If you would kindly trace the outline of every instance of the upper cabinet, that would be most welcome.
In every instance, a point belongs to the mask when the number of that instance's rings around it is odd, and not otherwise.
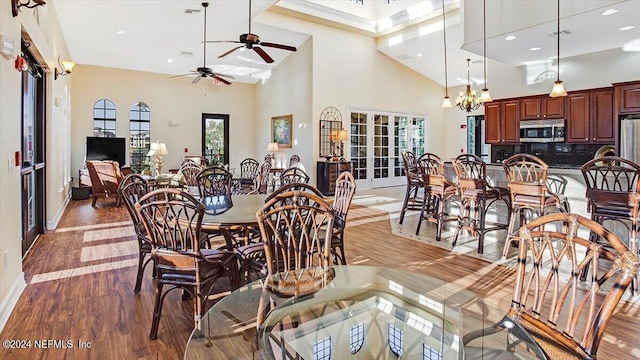
[[[495,101],[485,104],[485,142],[489,144],[515,144],[519,143],[519,133],[520,105],[519,100],[511,100]]]
[[[558,119],[564,118],[564,103],[563,98],[552,98],[544,95],[542,96],[537,96],[524,98],[520,99],[520,110],[521,108],[520,121],[525,120]]]
[[[612,88],[599,89],[572,93],[566,97],[566,118],[567,122],[566,143],[588,143],[595,144],[602,143],[611,144],[615,142],[614,100]]]
[[[614,84],[616,103],[618,107],[617,111],[621,114],[640,113],[640,80],[635,82],[631,82],[625,83]]]

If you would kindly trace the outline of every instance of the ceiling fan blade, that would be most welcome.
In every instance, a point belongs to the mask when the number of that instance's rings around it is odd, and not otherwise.
[[[254,46],[253,49],[266,63],[273,63],[274,61],[262,48]]]
[[[207,41],[204,43],[241,43],[243,42],[237,41],[229,41],[223,40],[220,40],[216,41]]]
[[[297,51],[296,47],[274,43],[262,42],[259,44],[262,46],[276,48],[280,49],[285,50],[296,52]]]
[[[227,85],[231,85],[231,82],[228,81],[215,74],[212,74],[211,77]]]
[[[238,46],[224,53],[217,57],[220,58],[224,57],[237,50],[243,47],[245,45],[242,45]]]
[[[189,75],[193,75],[195,72],[196,71],[192,71],[192,72],[184,74],[172,76],[169,78],[175,78]]]
[[[236,80],[234,79],[236,78],[230,75],[218,73],[213,73],[211,74],[219,77],[224,77],[232,80]]]
[[[202,76],[198,76],[196,77],[195,77],[191,83],[192,84],[197,84],[202,78]]]

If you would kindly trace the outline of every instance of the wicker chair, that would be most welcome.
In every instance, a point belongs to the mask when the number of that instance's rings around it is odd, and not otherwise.
[[[153,255],[156,260],[156,294],[150,338],[156,339],[163,305],[167,293],[175,289],[181,289],[188,293],[194,301],[194,317],[195,327],[199,328],[201,318],[205,311],[206,301],[216,281],[222,277],[229,277],[233,288],[236,284],[237,266],[236,257],[233,252],[216,250],[200,249],[200,241],[202,220],[205,209],[204,205],[187,193],[177,189],[163,188],[145,194],[134,207],[143,221],[145,228],[153,247]],[[163,290],[165,285],[171,286],[165,293]]]
[[[399,219],[399,224],[403,224],[404,217],[407,210],[421,210],[424,198],[424,194],[420,194],[423,189],[422,177],[420,175],[414,152],[407,151],[402,153],[404,174],[407,180],[407,185],[404,200]]]
[[[542,349],[548,359],[596,359],[598,348],[606,327],[621,297],[638,271],[638,259],[619,238],[594,221],[575,214],[555,213],[535,219],[519,229],[519,251],[511,309],[502,321],[491,328],[463,335],[463,344],[467,345],[477,338],[501,331],[508,330],[512,337],[519,338],[513,345],[525,340],[523,335],[509,330],[509,322],[514,322],[523,327]],[[594,270],[586,285],[581,284],[578,277],[588,263]],[[598,237],[599,242],[592,242],[579,234],[591,233]],[[605,286],[610,286],[604,295],[599,294]],[[578,256],[589,249],[583,260]],[[566,233],[557,230],[557,228],[569,229]],[[599,244],[608,244],[609,249]]]
[[[591,219],[604,225],[605,221],[613,221],[620,224],[627,229],[629,249],[634,254],[638,254],[638,224],[640,220],[640,165],[634,163],[623,158],[612,156],[606,156],[586,162],[581,168],[587,189],[587,199],[588,209],[591,214]],[[637,288],[637,284],[634,280],[634,292]]]
[[[334,210],[320,197],[308,191],[295,191],[283,192],[266,202],[263,208],[257,212],[257,218],[263,240],[267,267],[267,276],[265,280],[256,319],[258,334],[262,333],[262,325],[269,312],[274,308],[274,297],[283,296],[306,295],[320,289],[320,287],[306,286],[310,283],[315,283],[315,274],[319,275],[320,282],[325,279],[324,274],[331,273],[333,265],[330,246],[334,220]],[[275,273],[286,278],[289,273],[294,278],[304,278],[310,280],[288,286],[280,281],[274,281]],[[299,323],[303,319],[294,317],[291,323]]]
[[[503,252],[503,259],[506,258],[513,239],[517,239],[517,231],[518,227],[525,224],[528,219],[545,215],[551,210],[566,212],[566,206],[562,198],[550,191],[547,185],[547,179],[548,165],[540,159],[532,155],[526,154],[517,154],[504,161],[503,165],[505,170],[511,202],[511,211],[507,236]],[[519,221],[519,226],[515,225]]]
[[[306,172],[300,168],[296,167],[290,167],[282,172],[280,176],[280,187],[291,183],[308,183],[310,178]]]
[[[140,291],[144,270],[149,262],[154,260],[151,255],[152,245],[147,235],[146,230],[142,221],[135,209],[135,205],[141,197],[145,195],[149,190],[147,182],[143,176],[136,174],[129,174],[119,183],[118,192],[123,200],[132,220],[137,238],[139,247],[139,261],[134,292],[137,293]],[[152,274],[155,278],[155,269]]]
[[[289,160],[289,164],[288,167],[298,167],[300,163],[300,158],[299,156],[294,154],[294,155],[291,156]]]
[[[120,206],[121,199],[118,193],[118,187],[123,178],[118,163],[114,161],[102,161],[86,160],[86,166],[90,177],[93,197],[92,206],[95,207],[98,198],[115,198],[117,206]]]
[[[353,176],[350,172],[347,171],[340,173],[336,181],[334,199],[332,206],[336,213],[335,218],[332,238],[331,243],[331,250],[332,254],[336,259],[336,264],[339,260],[343,265],[347,264],[344,248],[344,233],[346,226],[347,217],[351,202],[356,190],[356,183]]]
[[[484,245],[484,237],[487,232],[508,228],[508,222],[503,223],[486,221],[486,216],[491,207],[499,201],[506,205],[508,213],[510,212],[510,204],[509,191],[504,188],[491,186],[487,181],[486,170],[486,163],[478,156],[471,154],[461,154],[454,160],[453,165],[460,189],[461,207],[453,242],[453,246],[455,246],[461,229],[469,230],[478,234],[478,253],[483,253]]]
[[[196,183],[199,191],[199,195],[201,199],[208,197],[228,195],[229,197],[232,193],[232,181],[233,177],[231,173],[220,167],[212,166],[201,171],[196,177]]]
[[[425,153],[418,159],[417,164],[422,181],[421,182],[424,190],[424,200],[421,205],[421,211],[416,230],[416,236],[419,232],[423,220],[436,223],[436,234],[435,239],[440,242],[444,222],[456,220],[452,217],[449,217],[445,210],[446,205],[457,193],[457,187],[452,183],[444,178],[444,161],[436,155],[431,153]]]
[[[199,193],[197,181],[197,175],[206,167],[190,159],[185,159],[181,165],[179,170],[179,174],[181,174],[181,180],[183,183],[183,185],[187,191],[189,193],[193,196],[198,197]]]
[[[240,164],[240,186],[244,188],[248,187],[249,188],[253,188],[260,164],[259,165],[258,161],[252,158],[247,158],[242,160]]]

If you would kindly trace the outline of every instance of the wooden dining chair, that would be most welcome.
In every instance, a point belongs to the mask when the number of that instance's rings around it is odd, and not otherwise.
[[[561,197],[549,190],[547,183],[548,165],[538,157],[527,154],[515,154],[503,162],[510,197],[511,207],[507,237],[503,251],[502,259],[506,258],[513,240],[517,238],[517,229],[529,220],[546,214],[553,210],[562,212],[566,212],[567,207]]]
[[[348,212],[357,186],[353,176],[350,172],[347,171],[340,173],[336,181],[334,198],[332,206],[336,213],[331,241],[331,250],[332,254],[336,259],[335,263],[341,262],[345,266],[347,263],[344,248],[344,234],[346,226]]]
[[[264,246],[267,273],[263,287],[268,289],[273,285],[270,280],[270,275],[315,267],[327,269],[333,265],[333,257],[331,253],[331,240],[335,215],[333,208],[322,198],[310,192],[297,190],[283,192],[269,200],[256,214]],[[268,305],[272,302],[268,293],[261,301],[257,316],[257,326],[259,330],[271,307]],[[277,291],[272,289],[272,293],[278,297]]]
[[[179,174],[181,174],[181,181],[185,190],[193,196],[198,197],[199,193],[197,181],[197,176],[205,167],[199,163],[196,162],[190,159],[185,159],[181,165],[179,170]]]
[[[149,192],[149,187],[147,181],[143,176],[136,174],[129,174],[119,183],[118,192],[123,200],[133,223],[139,247],[139,259],[134,293],[138,293],[141,289],[141,285],[145,268],[150,261],[154,261],[154,268],[153,275],[155,278],[155,263],[154,259],[151,255],[152,246],[143,223],[139,215],[135,209],[135,205],[143,195]]]
[[[163,304],[166,298],[167,293],[175,289],[181,289],[192,297],[194,304],[194,327],[199,328],[201,318],[205,311],[207,299],[217,280],[223,277],[229,277],[232,289],[237,285],[237,263],[235,254],[229,251],[200,249],[202,221],[205,210],[204,205],[187,193],[178,189],[162,188],[148,193],[141,198],[135,205],[136,210],[143,221],[147,233],[153,248],[152,255],[156,260],[156,294],[150,338],[156,340]],[[165,293],[164,289],[165,285],[170,287]]]
[[[461,154],[454,160],[453,165],[459,186],[461,205],[458,221],[452,245],[456,245],[460,231],[464,229],[478,234],[478,247],[477,252],[482,254],[484,249],[484,238],[486,233],[492,231],[507,229],[509,222],[505,220],[501,222],[495,221],[486,221],[487,214],[492,208],[498,213],[497,204],[502,202],[506,207],[507,214],[510,214],[511,206],[509,192],[506,188],[492,186],[488,181],[486,171],[486,164],[481,157],[471,154]]]
[[[253,189],[260,165],[258,161],[252,158],[246,158],[240,162],[240,181],[241,187],[248,187]]]
[[[308,174],[302,169],[297,167],[290,167],[282,172],[280,176],[280,187],[291,183],[308,183],[310,178]]]
[[[294,154],[294,155],[291,156],[289,160],[289,164],[288,167],[298,167],[300,163],[300,158],[299,156]]]
[[[204,169],[196,176],[196,182],[199,192],[200,199],[203,199],[207,197],[230,195],[232,194],[232,183],[233,175],[222,167],[212,166]]]
[[[403,224],[404,217],[407,210],[421,210],[424,199],[423,189],[424,190],[422,179],[419,168],[417,164],[416,158],[414,153],[410,151],[402,152],[403,164],[403,169],[407,182],[405,195],[399,219],[399,224]]]
[[[613,156],[607,156],[589,161],[580,168],[585,180],[588,211],[591,215],[591,219],[603,225],[610,221],[620,225],[627,230],[627,237],[630,251],[634,254],[638,254],[638,225],[640,221],[640,165],[626,159]],[[637,282],[634,281],[633,291],[637,290]]]
[[[576,214],[555,213],[534,219],[520,228],[518,235],[519,246],[511,308],[506,317],[492,328],[470,333],[463,336],[463,343],[467,344],[476,338],[510,328],[508,322],[515,322],[527,331],[528,335],[510,331],[510,336],[515,337],[531,336],[550,359],[596,359],[599,345],[607,326],[623,294],[638,271],[639,260],[618,237],[594,221]],[[593,269],[585,285],[578,278],[588,263]],[[589,234],[596,234],[597,242],[589,241]]]
[[[420,209],[420,215],[416,229],[416,235],[420,234],[419,233],[422,221],[425,220],[436,224],[436,230],[435,239],[440,242],[443,224],[457,219],[450,216],[446,211],[446,206],[457,194],[457,187],[451,182],[446,179],[444,175],[444,161],[437,155],[430,153],[424,153],[416,162],[421,179],[424,196]]]

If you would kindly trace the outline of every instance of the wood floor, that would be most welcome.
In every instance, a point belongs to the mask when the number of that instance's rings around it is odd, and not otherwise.
[[[137,259],[137,243],[124,206],[117,208],[107,200],[99,199],[97,208],[91,208],[91,200],[71,201],[55,231],[49,231],[40,238],[23,264],[27,286],[0,336],[2,340],[31,340],[31,349],[0,349],[0,359],[181,359],[193,325],[191,301],[181,301],[179,292],[172,292],[165,301],[157,341],[148,340],[154,297],[153,282],[148,268],[140,294],[134,294]],[[429,275],[466,286],[470,290],[491,300],[496,307],[505,311],[509,308],[513,274],[511,269],[412,240],[392,235],[388,215],[383,206],[355,205],[349,214],[349,226],[346,231],[346,252],[349,263],[391,267]],[[609,324],[599,351],[599,359],[640,359],[639,305],[622,301]],[[385,198],[384,203],[400,201],[403,188],[370,191],[359,191],[355,197]],[[60,340],[64,343],[39,343],[59,348],[36,349],[36,340]],[[60,348],[68,339],[74,348]],[[79,341],[91,347],[79,349]],[[223,283],[220,289],[222,296],[227,289]]]

